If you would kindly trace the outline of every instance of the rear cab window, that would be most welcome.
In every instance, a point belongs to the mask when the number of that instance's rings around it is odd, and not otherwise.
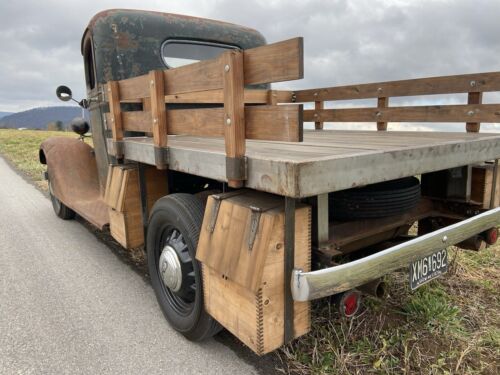
[[[205,60],[214,59],[227,50],[238,49],[238,47],[224,44],[197,41],[183,40],[166,40],[161,47],[161,53],[164,64],[169,68],[175,68]]]

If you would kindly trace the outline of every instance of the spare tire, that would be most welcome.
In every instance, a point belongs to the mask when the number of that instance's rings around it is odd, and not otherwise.
[[[410,177],[374,184],[359,188],[355,188],[336,192],[329,195],[330,217],[331,220],[350,220],[374,218],[378,218],[401,214],[415,207],[418,203],[420,199],[420,183],[418,179],[414,177]]]

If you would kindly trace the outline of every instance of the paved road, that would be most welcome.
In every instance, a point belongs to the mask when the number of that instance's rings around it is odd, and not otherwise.
[[[189,342],[170,328],[159,310],[151,286],[112,253],[110,249],[78,222],[59,220],[53,213],[50,201],[20,177],[0,157],[0,374],[189,374],[255,374],[256,370],[242,360],[228,347],[214,340],[198,344]]]

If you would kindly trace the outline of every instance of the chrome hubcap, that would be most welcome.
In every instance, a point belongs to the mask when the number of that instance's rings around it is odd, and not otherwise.
[[[159,261],[159,269],[162,280],[165,286],[174,292],[178,292],[181,288],[182,284],[182,271],[180,262],[177,253],[171,246],[167,245],[163,249]]]

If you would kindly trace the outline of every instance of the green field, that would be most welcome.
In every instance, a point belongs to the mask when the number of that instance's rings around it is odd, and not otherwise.
[[[386,278],[389,285],[389,298],[384,302],[366,297],[360,314],[352,320],[342,320],[336,313],[334,307],[324,300],[313,304],[313,329],[311,333],[271,355],[279,355],[282,371],[301,374],[456,374],[500,374],[500,246],[477,253],[470,251],[461,251],[451,248],[449,254],[451,261],[449,274],[422,287],[414,292],[409,292],[407,272],[399,271]],[[44,168],[38,162],[38,148],[41,141],[53,135],[76,137],[74,133],[37,131],[0,130],[0,153],[39,186],[45,188],[41,175]]]

